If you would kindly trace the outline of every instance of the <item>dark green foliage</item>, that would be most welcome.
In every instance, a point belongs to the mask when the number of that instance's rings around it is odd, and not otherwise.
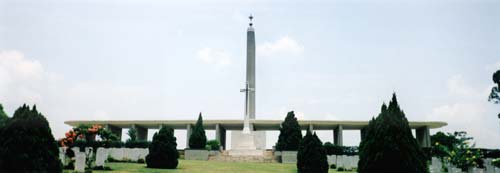
[[[297,165],[298,173],[327,173],[329,168],[327,159],[326,152],[321,141],[315,133],[311,134],[310,130],[308,130],[303,140],[301,141],[297,155]]]
[[[399,106],[395,95],[394,93],[388,108],[384,103],[380,113],[376,119],[372,119],[366,129],[364,138],[361,142],[359,149],[359,155],[360,159],[358,163],[358,170],[360,173],[385,172],[424,173],[428,171],[425,155],[412,135],[409,125],[404,113]]]
[[[150,144],[150,142],[142,140],[136,140],[134,141],[129,141],[125,142],[124,146],[127,148],[148,148]]]
[[[326,142],[324,145],[327,155],[347,155],[351,156],[358,155],[358,147],[352,146],[340,146],[333,144],[330,142]]]
[[[498,85],[496,87],[495,85],[492,89],[488,99],[489,101],[493,101],[494,103],[499,104],[500,102],[500,70],[497,70],[493,75],[493,82]],[[500,114],[498,116],[500,119]]]
[[[2,126],[4,122],[8,120],[9,118],[5,112],[3,108],[2,104],[0,104],[0,126]]]
[[[200,112],[196,125],[193,127],[192,132],[192,133],[189,138],[189,145],[190,149],[205,149],[207,141],[205,131],[203,127],[203,122],[201,113]]]
[[[206,148],[209,150],[218,150],[220,149],[220,145],[219,141],[215,140],[209,140],[207,143]]]
[[[154,134],[152,143],[149,147],[149,153],[146,157],[146,161],[147,167],[152,168],[161,168],[174,169],[177,167],[178,163],[179,154],[177,150],[177,146],[176,139],[174,136],[174,129],[166,127],[162,127],[159,132]]]
[[[16,110],[12,118],[8,120],[3,128],[0,132],[1,139],[0,142],[0,172],[62,172],[62,165],[59,159],[59,152],[56,141],[54,139],[49,124],[43,115],[36,110],[36,105],[31,110],[28,106],[24,105]]]
[[[276,145],[276,150],[281,151],[296,151],[299,149],[300,141],[302,140],[302,136],[301,129],[300,127],[293,111],[287,113],[287,115],[285,119],[281,124],[279,137],[278,141]]]
[[[129,129],[127,134],[128,134],[130,138],[126,141],[128,142],[129,141],[136,141],[137,139],[137,129],[133,128],[131,128]]]
[[[336,169],[336,165],[335,164],[331,164],[330,167],[330,169]]]

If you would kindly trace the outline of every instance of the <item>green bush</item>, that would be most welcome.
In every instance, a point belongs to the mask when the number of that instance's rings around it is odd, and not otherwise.
[[[322,143],[315,133],[311,134],[310,130],[308,130],[305,137],[301,142],[299,148],[297,156],[297,168],[299,173],[327,173],[329,168],[326,153]]]
[[[384,103],[381,109],[381,112],[376,119],[371,120],[365,130],[365,135],[361,142],[359,149],[359,155],[360,159],[358,163],[358,170],[360,173],[375,172],[394,172],[417,173],[423,173],[428,172],[427,161],[419,145],[413,137],[407,120],[404,113],[399,106],[395,94],[394,94],[388,108]]]
[[[36,106],[31,109],[28,106],[24,105],[16,110],[12,118],[8,119],[0,131],[0,135],[2,138],[0,141],[0,172],[62,172],[62,165],[59,159],[59,151],[51,131],[49,124],[43,115],[37,111]]]
[[[207,141],[205,131],[203,127],[203,122],[201,113],[200,112],[196,125],[193,127],[192,132],[189,138],[189,145],[190,149],[204,149],[206,146]]]
[[[347,170],[343,167],[338,167],[337,170],[338,172],[342,172]]]
[[[335,164],[331,164],[330,167],[330,169],[336,169],[336,165]]]
[[[324,145],[327,155],[347,155],[351,156],[358,155],[358,147],[352,146],[341,146],[335,145],[329,142],[326,142]]]
[[[215,140],[209,140],[207,143],[206,148],[209,150],[219,150],[220,148],[220,146],[219,141]]]
[[[297,151],[299,148],[300,143],[302,139],[302,135],[300,127],[293,111],[287,113],[287,115],[285,119],[281,124],[279,137],[276,146],[276,150],[281,151]]]
[[[142,140],[138,140],[132,141],[128,140],[130,141],[125,142],[125,144],[124,144],[126,148],[148,148],[150,144],[150,142]]]
[[[500,168],[500,158],[498,158],[494,160],[492,162],[493,167],[494,166]]]
[[[177,146],[176,139],[174,136],[174,132],[172,128],[162,127],[159,132],[154,134],[152,143],[149,147],[149,153],[146,157],[146,161],[147,167],[152,168],[161,168],[174,169],[177,167],[178,163],[179,154],[177,150]]]

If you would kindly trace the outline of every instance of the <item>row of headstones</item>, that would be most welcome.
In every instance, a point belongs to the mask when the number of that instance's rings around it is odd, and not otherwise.
[[[95,166],[100,166],[104,167],[107,159],[111,158],[118,161],[127,161],[136,162],[140,159],[146,160],[145,159],[149,152],[148,148],[105,148],[99,147],[96,152],[95,162]],[[81,152],[78,147],[71,148],[75,154],[74,170],[80,172],[85,170],[86,153],[88,153],[89,157],[93,157],[93,153],[90,147],[85,148],[85,152]],[[60,158],[64,166],[70,162],[66,160],[65,152],[66,148],[59,148],[60,152]]]
[[[337,168],[342,167],[345,169],[350,170],[354,169],[352,168],[357,168],[357,165],[359,160],[359,156],[355,156],[339,155],[328,155],[327,158],[329,165],[335,164]]]
[[[484,164],[485,168],[484,169],[480,168],[471,168],[466,172],[471,173],[500,173],[500,168],[493,166],[491,162],[492,162],[493,159],[487,158],[488,159],[484,159]],[[430,165],[429,168],[430,173],[441,173],[442,166],[443,166],[441,161],[439,158],[433,157]],[[448,170],[448,173],[464,173],[461,169],[456,167],[456,166],[449,164],[446,165],[446,166]]]

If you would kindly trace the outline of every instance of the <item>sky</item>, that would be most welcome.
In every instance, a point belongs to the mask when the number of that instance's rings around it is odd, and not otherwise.
[[[500,1],[486,0],[405,0],[401,1],[383,0],[279,1],[248,0],[232,1],[89,0],[0,0],[0,102],[10,116],[23,103],[34,105],[47,117],[55,138],[61,138],[71,127],[63,123],[69,120],[141,120],[196,119],[200,111],[205,119],[242,119],[244,110],[244,94],[239,92],[245,81],[246,30],[248,26],[248,16],[253,13],[257,47],[256,64],[256,119],[283,119],[288,111],[294,111],[300,120],[368,120],[379,114],[381,104],[388,102],[395,91],[401,107],[410,121],[444,121],[449,125],[430,133],[464,131],[472,136],[477,147],[500,148],[500,106],[486,100],[493,85],[492,74],[500,68]],[[358,131],[345,131],[344,145],[358,145],[360,140]],[[317,131],[323,142],[332,141],[332,131]],[[185,146],[185,131],[180,130],[175,132],[181,149]],[[268,132],[267,147],[271,147],[277,139],[278,132]],[[214,138],[214,131],[208,131],[208,138]]]

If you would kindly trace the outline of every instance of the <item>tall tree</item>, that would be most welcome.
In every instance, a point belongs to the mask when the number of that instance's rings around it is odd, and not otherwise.
[[[189,147],[192,149],[205,149],[207,141],[206,135],[205,132],[203,125],[202,115],[200,111],[200,113],[198,119],[195,125],[192,130],[192,133],[189,138]]]
[[[137,129],[132,127],[132,128],[129,129],[127,133],[129,136],[130,138],[126,141],[136,141],[137,139]]]
[[[493,81],[496,85],[497,86],[492,87],[492,89],[488,99],[488,101],[494,102],[495,104],[499,104],[500,102],[500,70],[497,70],[493,75],[492,77]],[[500,114],[498,114],[498,118],[500,119]]]
[[[0,106],[0,126],[2,126],[4,122],[6,122],[9,118],[5,112],[3,107],[1,103]]]
[[[176,139],[174,135],[174,129],[167,127],[162,127],[158,132],[154,134],[152,143],[149,147],[149,153],[146,158],[147,167],[152,168],[161,168],[174,169],[177,167],[178,163],[179,154],[177,150],[177,146]]]
[[[59,159],[59,152],[48,122],[42,114],[38,112],[35,105],[31,110],[28,105],[24,105],[16,110],[12,118],[7,121],[0,133],[1,138],[0,143],[0,172],[62,172],[62,165]]]
[[[279,137],[278,141],[276,145],[276,150],[281,151],[297,151],[299,148],[300,142],[302,139],[302,135],[300,125],[299,125],[296,117],[293,111],[289,111],[285,119],[281,124]]]
[[[395,93],[391,100],[388,107],[384,104],[382,105],[381,112],[378,117],[371,120],[366,128],[365,135],[361,142],[359,149],[359,155],[360,159],[358,163],[358,170],[360,173],[383,172],[423,173],[428,172],[426,158],[416,139],[413,136],[407,120],[404,113],[399,107]]]
[[[327,159],[326,151],[321,141],[317,136],[316,133],[312,134],[311,130],[307,130],[307,132],[305,136],[301,142],[298,150],[297,159],[297,165],[298,173],[328,173],[329,166]]]

